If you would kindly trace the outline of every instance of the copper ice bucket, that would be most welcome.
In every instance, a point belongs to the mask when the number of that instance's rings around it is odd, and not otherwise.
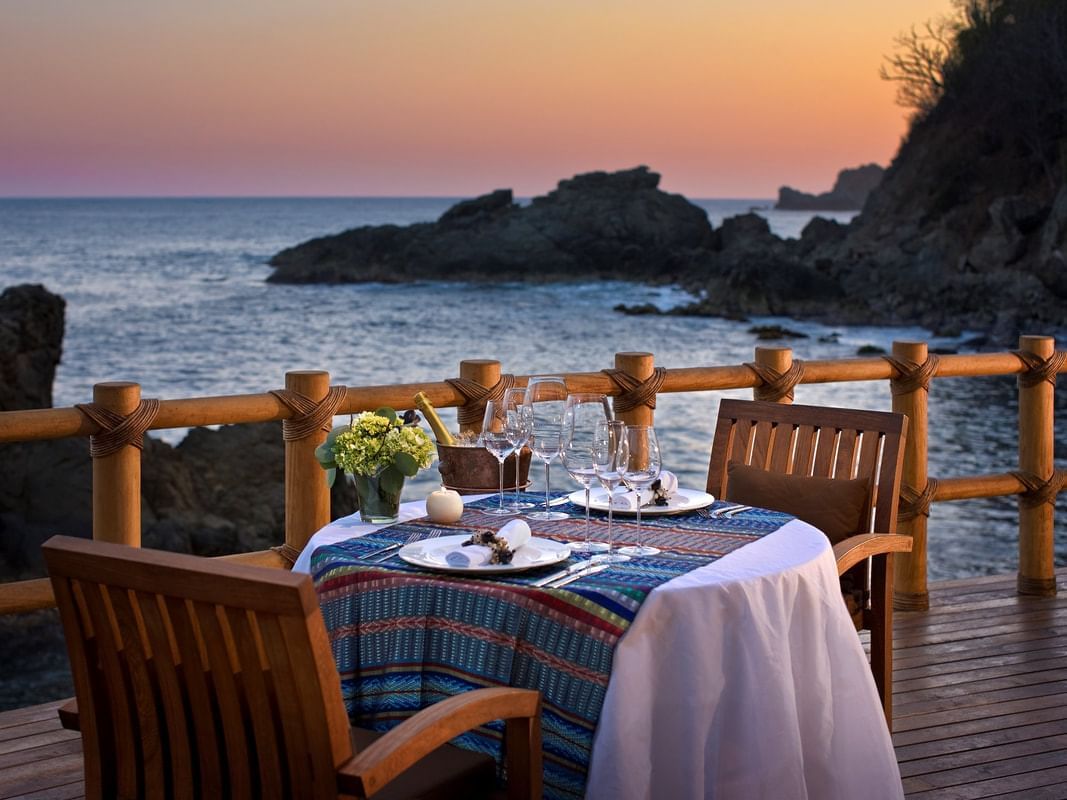
[[[496,493],[499,488],[498,460],[484,448],[451,446],[438,443],[439,468],[444,486],[463,494]],[[528,478],[531,455],[529,448],[524,448],[518,455],[518,488],[525,488],[529,482]],[[514,453],[504,461],[504,490],[516,488],[516,457]]]

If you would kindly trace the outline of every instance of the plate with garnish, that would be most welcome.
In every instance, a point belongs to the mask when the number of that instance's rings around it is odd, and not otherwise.
[[[472,535],[462,534],[431,539],[406,545],[400,549],[399,555],[402,560],[415,566],[450,573],[484,575],[516,573],[552,566],[568,559],[571,555],[570,546],[557,541],[529,536],[522,545],[511,551],[507,561],[503,561],[498,557],[494,561],[494,547],[479,542],[471,543]]]
[[[652,502],[642,505],[640,510],[642,517],[650,516],[683,514],[711,506],[715,500],[714,496],[703,491],[682,489],[675,491],[662,505]],[[637,510],[633,492],[617,492],[614,496],[615,503],[613,509],[613,514],[636,516]],[[591,491],[589,505],[590,510],[604,512],[608,511],[609,494],[605,491]],[[568,496],[569,501],[580,507],[585,507],[585,490],[579,490]]]

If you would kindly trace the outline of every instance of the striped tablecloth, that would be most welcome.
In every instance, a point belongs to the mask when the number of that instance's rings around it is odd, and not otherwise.
[[[583,796],[592,743],[611,673],[614,649],[650,592],[661,584],[711,562],[782,527],[793,518],[776,512],[752,510],[732,518],[717,518],[707,510],[684,515],[643,518],[647,541],[664,549],[661,555],[634,559],[559,589],[543,589],[531,585],[548,570],[480,579],[429,572],[392,557],[378,564],[360,557],[388,544],[439,530],[445,535],[497,529],[510,520],[481,512],[493,498],[468,506],[460,524],[442,525],[421,519],[404,522],[351,540],[318,548],[311,557],[311,569],[341,676],[345,704],[356,725],[383,730],[450,695],[481,687],[514,686],[542,691],[546,797],[570,798]],[[561,521],[529,521],[534,535],[565,541],[583,537],[583,509],[564,505],[573,518]],[[460,745],[499,756],[503,724],[493,724],[461,738]],[[616,521],[616,540],[625,543],[634,539],[635,525],[631,518]],[[603,538],[606,518],[593,517],[594,538]]]

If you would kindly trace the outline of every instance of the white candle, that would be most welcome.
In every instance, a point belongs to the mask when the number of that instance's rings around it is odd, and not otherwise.
[[[462,516],[464,507],[461,496],[455,491],[443,487],[431,493],[427,498],[426,505],[427,514],[432,521],[442,523],[450,523],[458,521]]]

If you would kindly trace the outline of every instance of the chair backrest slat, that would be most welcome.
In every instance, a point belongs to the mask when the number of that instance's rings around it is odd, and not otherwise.
[[[299,680],[295,677],[290,662],[287,645],[277,617],[273,615],[259,614],[258,619],[270,670],[272,675],[282,727],[282,735],[289,751],[307,740],[297,687]],[[306,759],[298,758],[289,760],[289,777],[292,795],[299,794],[300,788],[311,785],[310,763]]]
[[[190,735],[185,713],[183,684],[178,672],[180,664],[176,660],[176,651],[173,641],[173,634],[164,615],[158,596],[135,591],[134,596],[139,607],[153,656],[154,675],[158,686],[161,712],[166,728],[167,743],[164,751],[169,760],[166,766],[168,783],[174,800],[191,800],[196,795],[192,781],[175,781],[174,776],[185,776],[193,774]]]
[[[265,798],[281,798],[284,784],[281,773],[283,753],[278,750],[271,699],[249,616],[252,612],[242,609],[227,608],[226,613],[240,663],[241,687],[251,721],[254,735],[255,752],[249,762],[258,766],[261,796]]]
[[[110,724],[109,739],[101,739],[101,758],[115,760],[116,769],[114,793],[124,796],[140,796],[141,788],[138,778],[139,756],[137,745],[138,736],[131,706],[131,693],[119,659],[120,644],[114,618],[106,598],[107,586],[81,582],[82,594],[87,612],[95,633],[95,660],[99,663],[100,678],[94,687],[97,710],[107,708]]]
[[[43,546],[67,638],[82,724],[86,766],[86,796],[94,799],[118,795],[182,799],[203,796],[238,798],[336,798],[336,767],[353,755],[338,677],[310,578],[284,572],[57,536]]]
[[[817,436],[817,429],[810,424],[797,426],[796,432],[796,446],[790,470],[793,474],[810,475],[813,462],[815,441]]]
[[[179,651],[182,655],[182,681],[189,704],[194,747],[196,755],[198,796],[223,796],[227,790],[227,782],[223,774],[220,757],[221,751],[215,722],[216,714],[207,680],[206,655],[202,653],[203,645],[194,622],[191,606],[184,598],[166,597],[163,601]]]
[[[833,473],[830,477],[837,477],[845,479],[850,479],[855,476],[853,470],[856,465],[858,433],[855,429],[843,429],[839,432],[837,457]]]
[[[900,414],[825,407],[814,407],[728,399],[721,402],[709,466],[708,491],[719,496],[726,494],[728,464],[736,461],[776,472],[844,479],[856,477],[868,477],[871,485],[863,532],[895,532],[898,490],[902,466],[902,453],[907,430],[907,418]]]
[[[139,796],[151,800],[165,800],[168,781],[164,773],[164,743],[161,730],[166,724],[160,719],[154,678],[150,673],[150,652],[143,631],[143,625],[130,598],[128,590],[101,586],[109,601],[121,640],[120,665],[126,677],[131,702],[133,718],[136,722],[137,746],[141,753],[140,773],[141,789]]]

